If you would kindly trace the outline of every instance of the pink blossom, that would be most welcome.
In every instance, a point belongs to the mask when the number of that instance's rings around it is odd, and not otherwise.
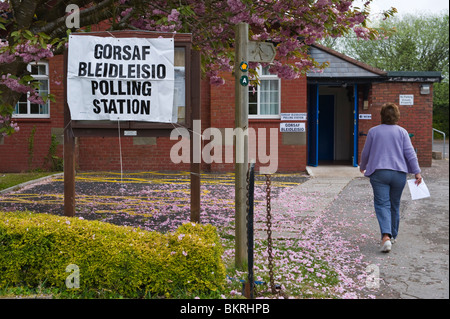
[[[176,9],[172,9],[172,10],[169,16],[168,17],[168,21],[171,22],[177,22],[180,14]]]
[[[38,61],[42,59],[47,58],[53,57],[53,54],[51,50],[52,46],[49,44],[43,49],[40,44],[32,44],[29,40],[24,43],[18,44],[15,48],[15,55],[21,57],[26,64],[33,61]]]
[[[243,2],[239,0],[227,0],[227,3],[229,7],[231,12],[235,14],[240,13],[246,9],[246,8],[245,4],[241,3]]]
[[[31,103],[40,104],[40,105],[45,104],[45,103],[42,98],[42,97],[37,94],[38,93],[35,93],[31,94],[28,98],[28,99]]]

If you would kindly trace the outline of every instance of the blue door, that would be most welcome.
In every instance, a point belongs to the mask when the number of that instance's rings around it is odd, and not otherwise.
[[[318,141],[319,139],[318,148],[318,161],[333,161],[334,159],[334,96],[332,95],[320,95],[319,100],[319,116]]]
[[[315,84],[313,85],[308,85],[308,115],[307,119],[308,123],[308,165],[314,167],[318,166],[318,113],[319,91],[319,86]]]
[[[335,126],[334,119],[340,107],[334,104],[336,103],[334,95],[319,95],[319,84],[308,84],[308,153],[307,162],[309,166],[318,166],[319,160],[328,161],[333,161],[335,152]],[[352,165],[358,167],[358,101],[356,97],[358,96],[357,85],[353,84],[353,124],[353,140],[348,142],[353,144],[353,149],[351,161]]]

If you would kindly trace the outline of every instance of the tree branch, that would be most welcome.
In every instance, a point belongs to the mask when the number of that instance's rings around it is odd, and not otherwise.
[[[114,0],[104,0],[99,3],[88,8],[84,9],[80,9],[80,28],[94,23],[97,23],[109,17],[105,12],[105,8],[106,9],[113,4]],[[43,26],[37,26],[30,29],[35,34],[42,32],[47,34],[52,37],[56,37],[58,36],[65,35],[67,28],[65,24],[67,16],[65,14],[59,18]],[[81,4],[83,1],[78,2]]]
[[[17,29],[28,29],[32,23],[37,4],[37,2],[33,0],[25,0],[20,2],[20,5],[14,5],[14,14],[15,20],[17,24]]]

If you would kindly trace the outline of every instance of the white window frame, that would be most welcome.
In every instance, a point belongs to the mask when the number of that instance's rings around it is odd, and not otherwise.
[[[260,65],[257,70],[260,82],[267,80],[278,80],[278,109],[277,114],[263,115],[260,114],[261,104],[260,106],[261,100],[260,94],[261,92],[259,84],[256,91],[257,97],[257,114],[249,114],[248,117],[250,119],[281,119],[281,81],[278,76],[273,74],[269,74],[263,75],[262,68]],[[253,88],[249,86],[249,94],[253,94],[252,92]],[[248,108],[250,110],[250,100]]]
[[[48,90],[47,94],[50,94],[50,85],[49,70],[49,66],[48,62],[47,62],[41,61],[43,62],[34,62],[27,65],[27,69],[30,73],[30,74],[36,81],[41,80],[46,80],[48,83],[47,88],[48,86]],[[32,103],[28,100],[29,94],[28,92],[27,94],[27,113],[25,114],[18,114],[14,112],[12,117],[15,118],[50,118],[50,100],[47,100],[46,105],[47,103],[48,112],[45,114],[31,114],[31,105]],[[31,74],[31,66],[41,65],[45,66],[45,75],[39,75]],[[16,106],[16,108],[18,104],[17,102]]]

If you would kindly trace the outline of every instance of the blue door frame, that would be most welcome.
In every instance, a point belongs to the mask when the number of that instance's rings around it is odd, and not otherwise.
[[[353,166],[356,167],[358,166],[358,123],[359,119],[358,110],[358,89],[357,84],[354,84],[354,112],[353,110],[354,115],[354,119],[353,142]]]
[[[309,100],[308,111],[308,162],[307,160],[309,166],[318,167],[318,130],[319,126],[318,119],[319,109],[318,111],[319,103],[319,85],[315,84],[309,86],[308,94],[310,98]]]
[[[319,84],[311,84],[309,86],[308,93],[310,98],[308,108],[308,155],[307,162],[309,166],[318,167],[319,135]],[[357,84],[354,84],[354,90],[353,131],[353,148],[352,165],[356,168],[358,165],[358,120],[359,116],[358,111],[358,88]]]

